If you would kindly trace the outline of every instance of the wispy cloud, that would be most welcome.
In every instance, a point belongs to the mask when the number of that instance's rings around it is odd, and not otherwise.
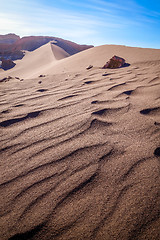
[[[146,8],[137,3],[137,1],[131,0],[129,0],[122,2],[118,0],[110,0],[106,1],[102,0],[92,0],[82,1],[66,0],[62,0],[63,2],[73,6],[82,7],[84,11],[84,9],[89,10],[93,10],[92,14],[96,13],[94,12],[95,10],[97,15],[99,14],[97,13],[107,16],[109,21],[109,18],[113,20],[115,19],[124,20],[124,19],[129,20],[128,24],[133,23],[137,23],[138,21],[141,16],[143,21],[144,19],[144,23],[150,21],[150,17],[155,17],[155,18],[160,16],[160,12],[154,11],[149,10],[151,9],[146,9]]]
[[[36,35],[49,34],[63,36],[63,34],[66,38],[68,31],[68,36],[73,36],[73,32],[77,35],[81,35],[83,37],[96,33],[92,26],[93,26],[97,23],[94,19],[82,14],[77,15],[73,12],[67,11],[53,7],[49,7],[41,5],[36,2],[30,1],[12,0],[14,1],[8,1],[8,5],[2,6],[2,13],[0,9],[0,33],[16,32],[21,35],[36,34]],[[85,25],[88,28],[84,28]]]
[[[3,12],[4,13],[0,13],[0,19],[1,23],[0,30],[1,33],[5,33],[14,31],[21,35],[36,34],[36,35],[41,34],[46,34],[59,35],[63,37],[71,37],[76,40],[85,39],[85,37],[91,37],[98,32],[98,27],[113,28],[121,28],[122,24],[115,21],[104,21],[101,16],[96,16],[92,13],[88,14],[87,13],[75,12],[70,10],[60,9],[55,7],[45,6],[36,1],[16,0],[10,1],[12,0],[8,1],[8,5],[2,6]]]
[[[48,35],[57,36],[75,41],[81,43],[101,44],[110,42],[112,43],[125,42],[130,38],[139,37],[146,28],[146,36],[150,29],[160,22],[160,17],[159,11],[153,10],[152,11],[140,5],[134,0],[129,0],[121,3],[119,0],[81,0],[83,1],[65,0],[54,1],[46,0],[5,0],[7,1],[2,1],[0,11],[0,33],[3,34],[10,32],[14,32],[22,36],[27,35]]]

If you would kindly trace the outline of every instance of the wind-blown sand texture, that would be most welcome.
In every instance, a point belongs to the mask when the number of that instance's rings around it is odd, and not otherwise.
[[[132,48],[121,46],[102,46],[90,49],[59,61],[52,59],[53,55],[43,64],[37,57],[36,51],[39,51],[39,56],[51,46],[48,44],[33,52],[34,59],[30,58],[33,67],[26,70],[24,62],[26,57],[13,69],[6,72],[1,72],[0,78],[6,74],[11,76],[24,77],[23,81],[17,78],[10,79],[9,81],[0,83],[0,136],[0,236],[0,240],[20,240],[24,239],[41,240],[138,240],[156,240],[160,239],[160,126],[160,50]],[[126,59],[131,66],[113,70],[100,69],[114,54]],[[61,50],[56,49],[58,56],[64,56]],[[89,64],[93,65],[93,69],[85,70]],[[46,76],[39,78],[38,74],[45,74]],[[33,79],[29,78],[34,75]]]

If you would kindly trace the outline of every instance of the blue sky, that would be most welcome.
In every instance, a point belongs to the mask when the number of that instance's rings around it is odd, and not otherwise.
[[[36,35],[42,35],[59,37],[73,41],[82,44],[92,44],[96,46],[106,44],[115,44],[133,46],[155,48],[160,48],[160,0],[151,1],[151,0],[104,0],[82,0],[80,1],[66,0],[0,0],[0,34],[15,33],[21,36]]]

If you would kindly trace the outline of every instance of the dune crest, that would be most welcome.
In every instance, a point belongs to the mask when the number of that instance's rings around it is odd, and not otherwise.
[[[70,55],[61,48],[53,44],[55,43],[51,42],[50,42],[46,44],[37,49],[32,52],[26,52],[26,54],[22,60],[19,60],[15,61],[16,65],[13,69],[10,70],[2,73],[4,74],[2,75],[6,76],[10,75],[16,77],[16,76],[20,78],[32,78],[36,77],[42,73],[43,73],[43,69],[44,69],[49,66],[54,62],[61,59],[65,58],[69,56]]]
[[[87,66],[91,65],[97,68],[102,68],[107,61],[116,54],[124,58],[128,64],[144,63],[147,65],[154,64],[158,61],[160,61],[160,49],[155,49],[139,48],[123,46],[115,45],[105,45],[91,48],[71,56],[68,59],[69,54],[55,44],[51,42],[46,44],[32,52],[28,52],[24,58],[25,59],[15,61],[17,66],[12,69],[5,72],[3,71],[0,75],[1,78],[11,75],[12,76],[17,76],[21,78],[35,78],[42,74],[50,75],[72,71],[73,72],[83,71]],[[54,61],[58,59],[60,61]]]

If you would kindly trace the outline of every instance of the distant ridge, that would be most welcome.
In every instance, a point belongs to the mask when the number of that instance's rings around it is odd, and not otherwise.
[[[73,42],[59,38],[55,37],[43,36],[28,36],[20,38],[18,35],[10,33],[5,35],[0,35],[0,58],[15,60],[23,58],[24,54],[23,55],[23,50],[32,51],[51,41],[55,41],[55,44],[59,47],[63,49],[70,55],[72,55],[82,51],[90,48],[94,46],[90,45],[83,45],[77,44]]]
[[[10,33],[5,35],[0,35],[0,45],[1,43],[4,44],[12,44],[19,40],[21,38],[19,36],[15,34]]]

